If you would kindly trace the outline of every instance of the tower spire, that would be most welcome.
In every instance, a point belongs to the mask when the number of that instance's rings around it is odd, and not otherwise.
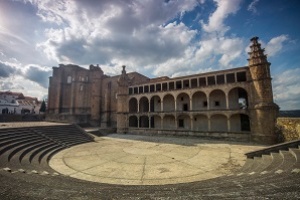
[[[270,71],[270,64],[267,59],[267,55],[264,53],[265,49],[261,48],[261,45],[258,41],[259,37],[254,37],[250,40],[251,42],[248,62],[252,85],[251,89],[252,97],[252,105],[250,106],[252,110],[251,114],[252,124],[251,130],[253,131],[252,140],[271,144],[275,142],[277,137],[275,133],[275,124],[278,113],[279,108],[273,101],[273,96]]]

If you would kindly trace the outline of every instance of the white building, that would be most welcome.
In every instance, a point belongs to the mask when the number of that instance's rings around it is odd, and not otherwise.
[[[29,97],[25,96],[21,93],[8,91],[0,91],[0,114],[30,114],[39,113],[40,106],[41,104],[36,97]]]

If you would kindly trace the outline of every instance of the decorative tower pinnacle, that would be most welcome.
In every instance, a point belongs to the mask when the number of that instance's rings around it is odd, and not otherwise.
[[[252,103],[250,106],[250,115],[251,121],[252,141],[259,142],[267,144],[271,144],[276,142],[275,127],[276,120],[278,113],[279,108],[273,101],[273,96],[271,79],[270,68],[271,63],[268,62],[267,57],[264,53],[265,50],[261,48],[261,45],[258,41],[258,37],[253,37],[250,41],[253,43],[250,45],[249,60],[248,58],[249,70],[252,82],[251,87],[251,93]]]

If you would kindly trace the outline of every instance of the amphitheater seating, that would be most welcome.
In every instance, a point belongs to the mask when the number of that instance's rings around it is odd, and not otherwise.
[[[298,199],[300,195],[300,140],[273,146],[257,151],[246,154],[247,158],[246,162],[242,168],[228,175],[207,180],[189,183],[155,186],[142,186],[136,185],[128,186],[97,183],[90,182],[76,179],[55,173],[48,165],[48,161],[54,154],[63,149],[76,144],[93,141],[89,136],[85,134],[77,127],[73,125],[68,126],[44,127],[38,127],[25,129],[18,129],[10,130],[0,129],[0,151],[1,170],[0,171],[0,199],[42,199],[46,198],[57,199],[171,199]],[[23,166],[24,171],[19,169]],[[16,138],[23,138],[19,140]],[[6,167],[9,166],[10,170]]]
[[[64,149],[75,145],[93,141],[93,138],[87,134],[79,127],[75,125],[67,125],[48,126],[38,126],[23,128],[8,128],[0,129],[0,167],[5,168],[9,168],[10,170],[14,170],[44,172],[47,170],[53,173],[56,173],[48,166],[48,162],[54,154]]]

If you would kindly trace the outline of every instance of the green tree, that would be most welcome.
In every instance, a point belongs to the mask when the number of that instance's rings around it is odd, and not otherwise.
[[[42,103],[39,111],[44,113],[45,111],[46,113],[46,104],[44,100],[43,101]]]

